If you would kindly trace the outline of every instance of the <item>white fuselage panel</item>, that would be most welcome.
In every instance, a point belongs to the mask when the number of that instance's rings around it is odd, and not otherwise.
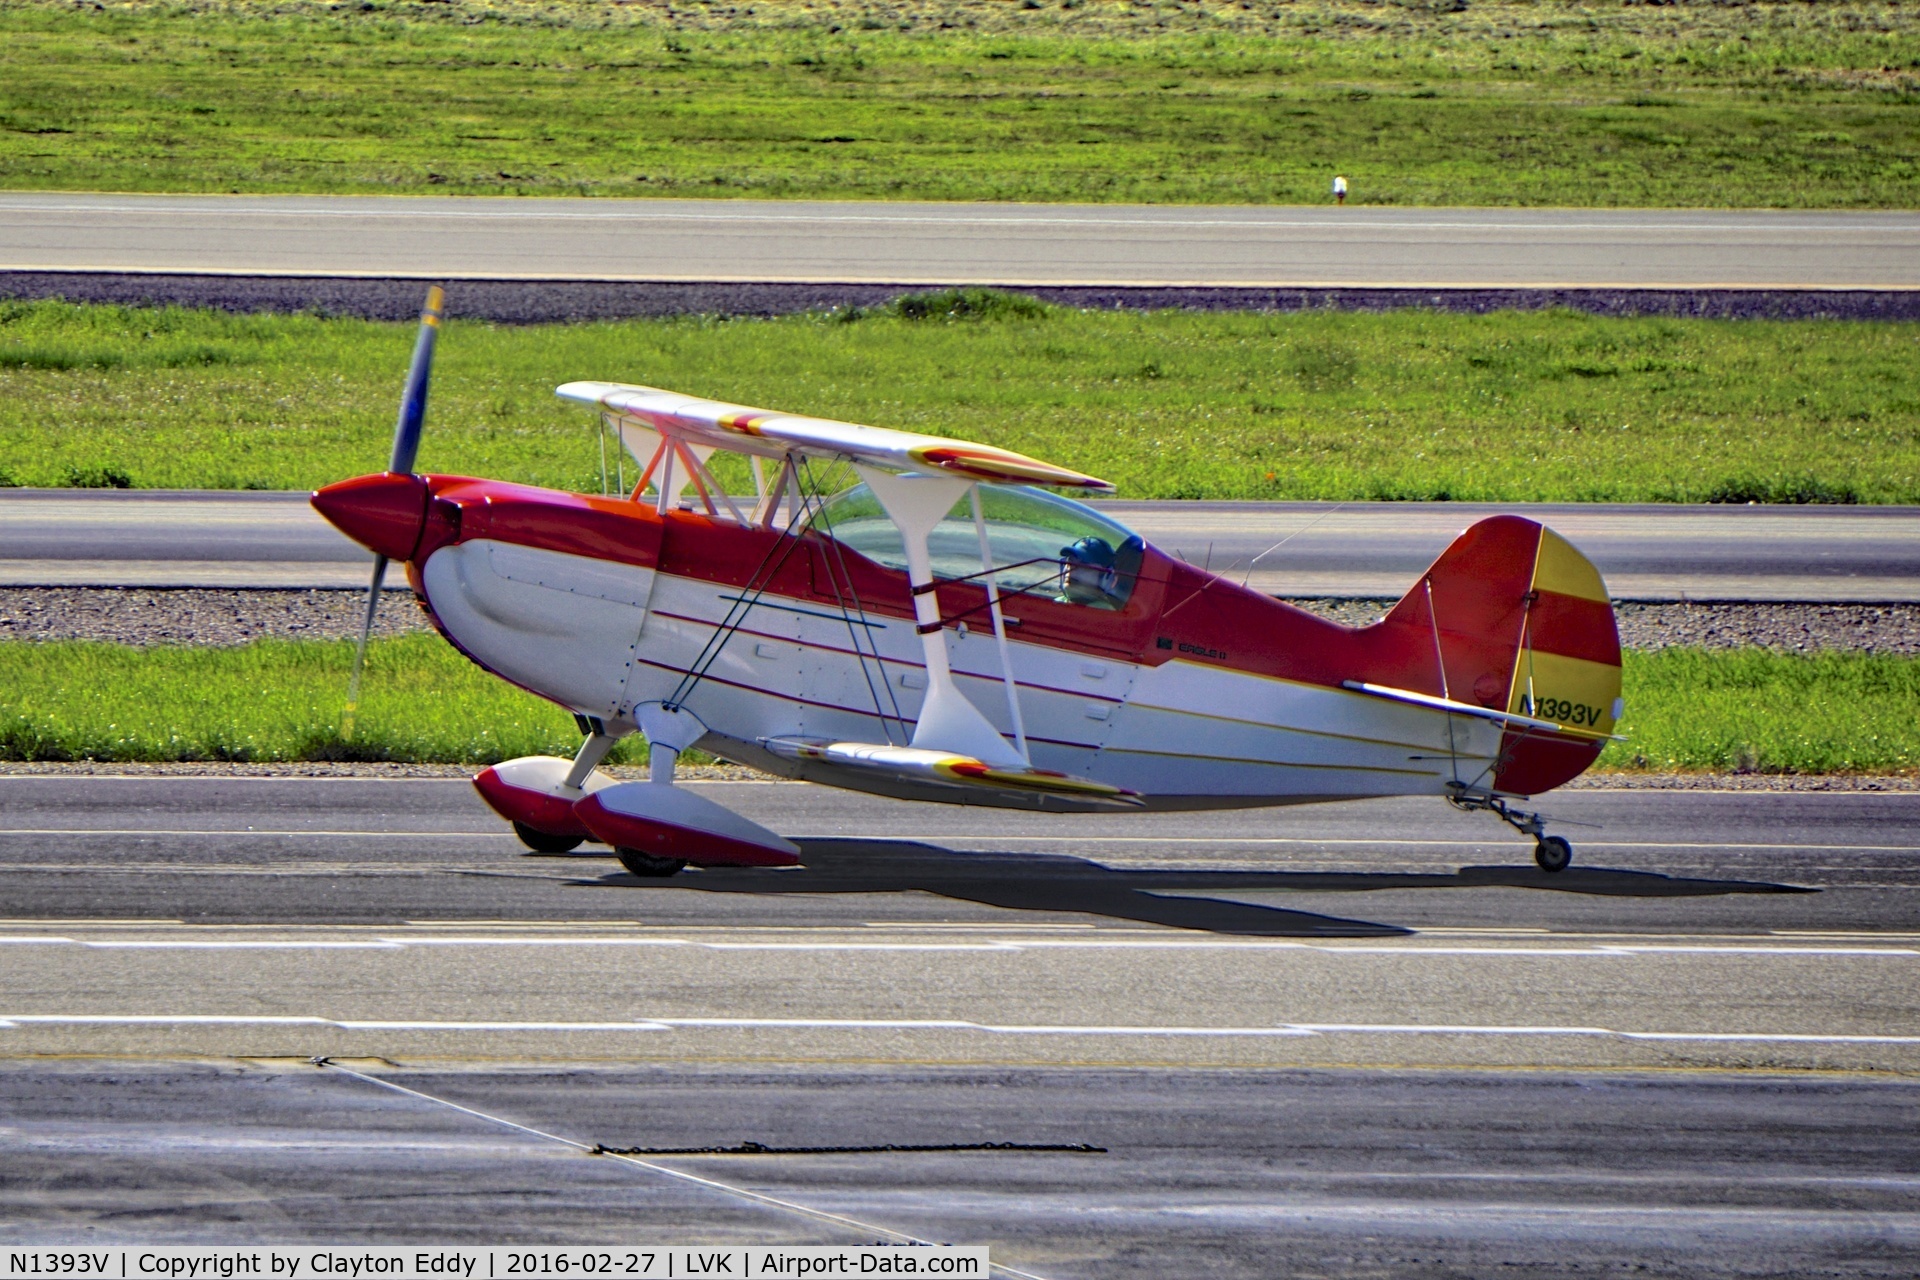
[[[496,674],[580,713],[607,719],[621,714],[628,674],[645,621],[655,573],[650,569],[488,540],[476,540],[436,550],[420,571],[431,609],[462,650]]]
[[[792,737],[905,745],[927,686],[919,637],[905,619],[850,615],[810,600],[763,596],[744,609],[735,588],[560,553],[479,540],[435,552],[422,571],[430,604],[460,647],[497,673],[580,713],[626,719],[637,704],[673,698],[717,734],[741,743]],[[1150,667],[1015,640],[1010,647],[1033,764],[1118,785],[1160,802],[1284,803],[1298,799],[1441,793],[1450,780],[1486,786],[1502,736],[1497,724],[1182,660]],[[996,729],[1012,736],[996,641],[989,631],[945,632],[957,686]],[[709,648],[730,610],[738,626],[713,653]],[[697,684],[686,676],[708,650]]]

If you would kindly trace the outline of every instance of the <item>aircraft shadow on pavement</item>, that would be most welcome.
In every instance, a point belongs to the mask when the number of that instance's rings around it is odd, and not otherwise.
[[[1813,892],[1791,886],[1751,881],[1674,878],[1654,873],[1574,867],[1551,876],[1532,866],[1469,866],[1453,874],[1161,870],[1113,868],[1082,858],[1058,854],[954,851],[918,841],[846,838],[801,840],[803,867],[782,869],[708,868],[668,880],[649,880],[618,873],[580,884],[754,894],[829,894],[919,891],[1005,909],[1081,913],[1225,934],[1295,937],[1377,937],[1409,934],[1401,927],[1187,894],[1235,891],[1343,892],[1419,888],[1518,887],[1595,895],[1661,897]]]

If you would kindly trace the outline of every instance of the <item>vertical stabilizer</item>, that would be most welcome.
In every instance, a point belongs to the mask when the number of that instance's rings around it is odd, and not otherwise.
[[[1534,521],[1515,516],[1496,516],[1476,523],[1457,537],[1381,623],[1380,682],[1564,725],[1561,734],[1514,726],[1505,734],[1491,787],[1503,793],[1532,794],[1567,782],[1592,764],[1621,714],[1621,659],[1614,613],[1599,571],[1562,536]]]

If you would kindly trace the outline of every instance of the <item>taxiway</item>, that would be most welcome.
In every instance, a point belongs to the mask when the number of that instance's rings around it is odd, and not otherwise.
[[[1506,510],[1527,514],[1563,532],[1599,566],[1616,598],[1635,600],[1778,600],[1879,603],[1920,601],[1920,507],[1784,507],[1569,504],[1146,502],[1114,500],[1101,505],[1155,544],[1271,594],[1293,597],[1397,598],[1460,530],[1485,515]],[[318,517],[300,493],[0,489],[0,585],[330,588],[364,588],[371,557]]]
[[[110,1235],[151,1240],[846,1242],[816,1211],[918,1238],[989,1244],[1009,1276],[1581,1274],[1628,1259],[1671,1274],[1903,1276],[1920,1260],[1920,1168],[1908,1137],[1920,1112],[1920,793],[1584,790],[1555,794],[1546,806],[1579,847],[1575,869],[1548,878],[1492,820],[1402,799],[1279,811],[1081,819],[934,809],[773,781],[688,784],[799,839],[806,867],[636,880],[591,846],[562,858],[526,855],[460,779],[7,776],[0,783],[0,1239],[48,1243]]]
[[[855,202],[272,196],[245,197],[44,193],[0,193],[0,270],[218,273],[616,280],[1064,285],[1455,287],[1920,288],[1920,218],[1908,212],[1827,212],[950,204]]]

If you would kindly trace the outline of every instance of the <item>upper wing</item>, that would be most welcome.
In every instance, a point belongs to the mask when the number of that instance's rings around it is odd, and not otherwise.
[[[666,435],[717,448],[776,458],[793,451],[821,457],[835,457],[892,469],[941,471],[976,481],[1050,486],[1112,493],[1112,483],[1020,454],[983,444],[744,407],[641,386],[585,381],[565,384],[556,390],[559,396],[647,426]]]

